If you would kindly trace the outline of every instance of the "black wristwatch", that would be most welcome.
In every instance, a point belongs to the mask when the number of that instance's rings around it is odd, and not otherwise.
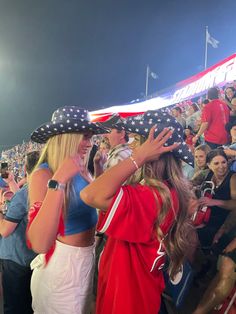
[[[59,183],[58,181],[51,179],[50,179],[47,184],[47,186],[49,189],[58,190],[64,190],[66,185],[67,184]]]

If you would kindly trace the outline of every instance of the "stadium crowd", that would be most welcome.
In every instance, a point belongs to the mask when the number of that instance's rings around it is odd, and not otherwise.
[[[151,314],[182,313],[187,314],[236,313],[235,265],[236,261],[236,91],[233,83],[222,88],[214,87],[208,90],[206,97],[178,104],[124,119],[117,113],[104,122],[90,122],[87,110],[74,106],[66,106],[55,111],[51,121],[37,128],[31,135],[31,141],[1,152],[0,198],[1,207],[0,218],[0,251],[4,313],[24,313],[51,314],[55,313],[114,314]]]

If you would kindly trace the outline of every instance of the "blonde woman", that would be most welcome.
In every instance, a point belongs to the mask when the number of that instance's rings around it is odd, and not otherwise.
[[[92,294],[92,285],[94,262],[94,232],[97,221],[97,214],[95,209],[85,204],[79,197],[79,192],[91,181],[91,177],[86,168],[87,156],[91,147],[91,138],[93,133],[104,133],[103,129],[96,124],[91,123],[88,118],[88,111],[74,106],[66,106],[55,111],[52,117],[52,121],[41,126],[32,133],[31,138],[34,142],[46,143],[38,164],[30,179],[29,190],[29,196],[31,208],[30,218],[34,217],[28,227],[28,237],[31,247],[35,252],[40,253],[30,266],[34,269],[31,282],[32,302],[34,313],[59,313],[63,314],[68,313],[85,314],[89,313],[90,298]]]
[[[190,196],[190,190],[182,174],[180,158],[192,164],[193,159],[181,135],[181,128],[174,118],[168,115],[165,111],[153,112],[148,111],[143,117],[131,118],[124,122],[124,129],[129,132],[135,132],[143,136],[147,139],[141,146],[137,147],[132,156],[121,162],[107,171],[81,191],[81,198],[91,206],[95,206],[104,211],[97,228],[101,232],[105,232],[109,237],[100,260],[99,268],[98,289],[96,313],[101,314],[155,314],[159,311],[161,294],[164,288],[164,281],[162,271],[166,253],[170,259],[169,273],[172,278],[177,273],[187,251],[190,226],[187,219]],[[139,167],[143,170],[142,184],[122,185]],[[159,135],[155,138],[154,134],[157,127]],[[155,126],[156,121],[160,123]]]
[[[207,155],[211,150],[211,148],[206,144],[200,144],[202,145],[198,145],[194,150],[194,156],[195,168],[195,172],[192,178],[191,177],[191,181],[195,187],[197,185],[201,185],[201,184],[209,172],[209,169],[206,161]]]

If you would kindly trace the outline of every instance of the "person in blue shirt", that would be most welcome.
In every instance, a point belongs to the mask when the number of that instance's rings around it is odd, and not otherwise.
[[[31,271],[30,266],[31,261],[35,258],[36,254],[27,247],[25,235],[26,231],[28,211],[28,187],[26,183],[22,188],[15,193],[8,206],[6,214],[0,213],[0,233],[2,237],[0,245],[0,257],[2,261],[2,280],[4,300],[4,314],[24,314],[33,313],[31,305],[32,300],[30,290]],[[27,154],[25,167],[27,176],[30,174],[39,158],[39,152],[35,151]],[[9,176],[6,180],[10,187],[11,187],[14,176],[9,172]]]

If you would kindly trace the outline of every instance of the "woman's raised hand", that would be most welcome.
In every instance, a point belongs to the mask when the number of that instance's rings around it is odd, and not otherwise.
[[[81,158],[82,157],[78,154],[75,155],[67,158],[63,161],[61,165],[57,170],[53,176],[53,178],[55,178],[59,180],[59,182],[64,183],[66,183],[71,179],[77,174],[79,173],[83,174],[84,173],[86,168],[85,165],[85,160]]]
[[[140,146],[135,150],[135,156],[139,156],[143,158],[145,162],[158,159],[159,158],[161,154],[169,152],[178,147],[180,143],[175,143],[169,146],[164,146],[164,145],[170,137],[172,134],[174,130],[173,129],[165,128],[164,128],[155,139],[154,135],[157,125],[154,125],[151,129],[148,137],[146,141]]]

